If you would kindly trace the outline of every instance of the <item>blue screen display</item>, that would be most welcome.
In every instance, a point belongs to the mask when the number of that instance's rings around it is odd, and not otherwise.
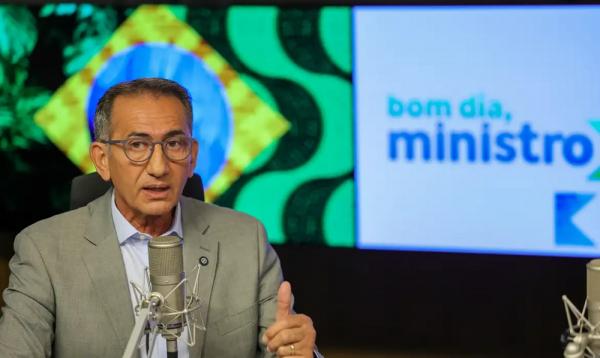
[[[600,6],[546,7],[356,7],[353,12],[357,209],[357,246],[361,248],[570,256],[597,256],[600,252],[600,105]]]

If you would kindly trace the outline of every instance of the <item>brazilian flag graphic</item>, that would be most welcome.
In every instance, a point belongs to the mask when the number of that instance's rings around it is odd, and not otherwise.
[[[145,5],[134,8],[101,7],[85,4],[49,4],[38,8],[4,7],[11,12],[24,12],[31,21],[35,35],[32,42],[38,47],[58,32],[62,34],[62,69],[65,79],[54,88],[50,87],[39,99],[30,119],[50,142],[57,148],[82,172],[92,172],[94,168],[88,156],[88,149],[93,137],[93,116],[97,101],[109,87],[121,81],[144,77],[163,77],[177,81],[187,88],[192,96],[194,110],[193,134],[201,146],[196,171],[204,180],[207,200],[251,214],[265,223],[272,243],[312,243],[339,246],[354,246],[354,186],[351,57],[351,13],[348,7],[331,7],[304,9],[249,6],[210,9],[184,6]],[[31,79],[43,78],[42,69],[34,66],[36,51],[32,48],[33,55],[27,70]]]
[[[166,6],[142,6],[133,13],[117,30],[108,42],[90,61],[87,65],[69,79],[54,95],[46,106],[36,113],[35,120],[44,130],[50,139],[84,172],[92,172],[94,168],[88,155],[95,105],[108,88],[121,81],[144,77],[162,77],[178,81],[189,90],[194,100],[194,131],[202,149],[199,156],[197,171],[206,183],[206,200],[213,200],[225,191],[256,156],[266,147],[288,130],[289,124],[284,118],[259,99],[220,55],[190,27],[177,19]]]

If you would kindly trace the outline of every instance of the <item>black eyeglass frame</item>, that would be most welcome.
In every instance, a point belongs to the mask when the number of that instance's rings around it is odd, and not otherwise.
[[[104,144],[115,145],[119,145],[123,146],[123,150],[125,155],[131,162],[138,163],[143,163],[149,161],[153,154],[155,148],[157,144],[160,144],[162,151],[169,160],[175,162],[180,162],[189,158],[192,152],[191,148],[196,141],[193,137],[182,135],[177,135],[165,139],[161,141],[153,141],[148,138],[140,137],[133,137],[125,139],[116,139],[110,140],[100,139],[97,141]],[[168,152],[165,148],[167,142],[171,141],[175,138],[179,138],[179,137],[187,139],[189,143],[187,147],[188,152],[186,156],[182,158],[178,159],[173,159],[169,156]],[[128,153],[127,147],[127,143],[134,140],[143,141],[149,144],[151,144],[149,153],[146,159],[140,160],[136,160],[132,159]]]

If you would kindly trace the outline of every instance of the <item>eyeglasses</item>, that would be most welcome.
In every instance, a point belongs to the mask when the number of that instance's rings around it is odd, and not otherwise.
[[[121,140],[106,140],[100,139],[99,142],[111,145],[121,145],[127,158],[131,161],[137,163],[145,162],[151,158],[156,144],[160,144],[163,152],[170,161],[181,161],[187,159],[191,153],[192,144],[194,140],[193,138],[183,135],[175,135],[177,136],[170,137],[162,141],[153,141],[148,138],[138,137],[133,137]]]

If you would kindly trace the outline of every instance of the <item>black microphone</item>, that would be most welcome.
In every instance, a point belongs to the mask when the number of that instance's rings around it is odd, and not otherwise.
[[[186,298],[185,285],[181,284],[185,277],[183,265],[183,242],[178,236],[164,236],[152,238],[149,242],[148,246],[149,262],[149,275],[153,293],[162,296],[157,323],[160,333],[166,340],[168,358],[172,358],[177,357],[177,340],[183,330],[183,318],[181,313],[185,308],[185,302]]]

